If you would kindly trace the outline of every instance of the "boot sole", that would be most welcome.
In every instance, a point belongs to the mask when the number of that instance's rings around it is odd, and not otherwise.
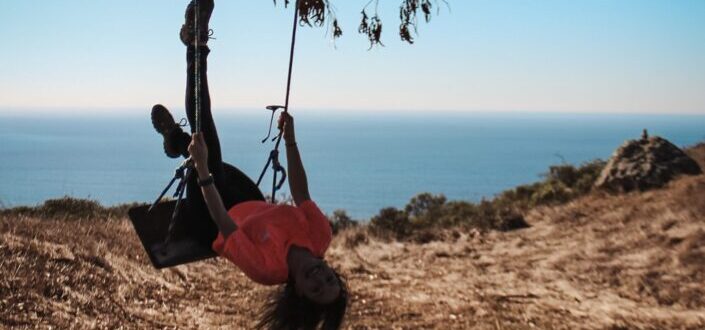
[[[180,155],[179,151],[172,147],[173,143],[169,143],[171,131],[179,125],[174,121],[173,117],[164,106],[160,105],[156,105],[152,108],[151,119],[154,129],[163,137],[163,143],[164,151],[167,156],[171,158],[178,158]],[[164,123],[166,122],[170,122],[174,125],[170,128],[160,125],[160,123]],[[160,120],[156,118],[162,117],[166,120]]]

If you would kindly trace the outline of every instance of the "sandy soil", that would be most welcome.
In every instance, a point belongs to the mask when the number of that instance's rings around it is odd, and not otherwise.
[[[337,235],[327,256],[347,277],[354,297],[345,327],[355,329],[477,328],[484,329],[705,329],[705,176],[678,179],[664,189],[621,196],[592,195],[563,206],[533,210],[527,218],[532,228],[507,233],[449,232],[446,240],[423,244],[379,241],[358,228]],[[252,283],[230,264],[216,259],[162,271],[152,270],[128,220],[87,220],[19,218],[7,216],[0,219],[0,328],[251,328],[263,297],[272,289]]]

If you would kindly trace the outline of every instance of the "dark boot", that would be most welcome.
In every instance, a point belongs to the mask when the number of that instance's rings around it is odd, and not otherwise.
[[[152,108],[151,117],[152,123],[154,127],[164,138],[164,150],[168,157],[173,158],[177,158],[180,156],[188,157],[188,146],[191,140],[190,135],[184,132],[179,124],[175,122],[174,118],[170,113],[163,105],[157,104]]]
[[[195,22],[195,1],[199,1],[199,11],[198,15],[199,33],[199,43],[204,46],[210,38],[212,32],[209,28],[209,21],[214,8],[214,0],[192,0],[187,7],[185,14],[185,22],[182,26],[180,33],[180,38],[184,45],[188,46],[194,43],[196,31],[194,24]]]

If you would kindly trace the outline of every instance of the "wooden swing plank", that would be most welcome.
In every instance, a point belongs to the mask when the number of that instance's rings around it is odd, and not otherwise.
[[[157,204],[153,210],[148,213],[149,206],[141,206],[130,209],[128,213],[130,219],[150,260],[155,268],[160,269],[198,261],[214,257],[218,255],[212,250],[211,245],[217,234],[217,229],[210,218],[206,215],[200,215],[184,214],[183,220],[178,221],[172,238],[169,244],[164,245],[176,201],[168,201]],[[227,206],[250,200],[259,200],[264,201],[264,197],[258,187],[248,176],[232,165],[224,163],[224,173],[229,193],[233,200],[224,202]]]
[[[192,235],[201,231],[190,231],[185,228],[177,228],[169,244],[164,244],[176,201],[158,203],[153,210],[148,213],[149,206],[141,206],[129,210],[129,217],[138,236],[154,267],[159,269],[202,260],[215,257],[216,253],[212,250],[207,238]],[[204,219],[205,222],[211,219]]]

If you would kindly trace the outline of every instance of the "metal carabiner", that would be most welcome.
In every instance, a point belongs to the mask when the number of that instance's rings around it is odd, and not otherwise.
[[[277,105],[270,105],[265,107],[267,108],[265,109],[272,111],[267,135],[261,142],[261,143],[265,143],[269,138],[271,135],[273,124],[273,122],[274,116],[277,110],[281,109],[285,109],[285,106]]]
[[[276,191],[280,190],[286,180],[287,176],[286,170],[284,168],[280,163],[278,157],[279,152],[275,149],[274,151],[273,149],[271,154],[272,160],[272,168],[275,173],[281,173],[282,175],[278,183],[276,183],[275,187],[275,191]]]

